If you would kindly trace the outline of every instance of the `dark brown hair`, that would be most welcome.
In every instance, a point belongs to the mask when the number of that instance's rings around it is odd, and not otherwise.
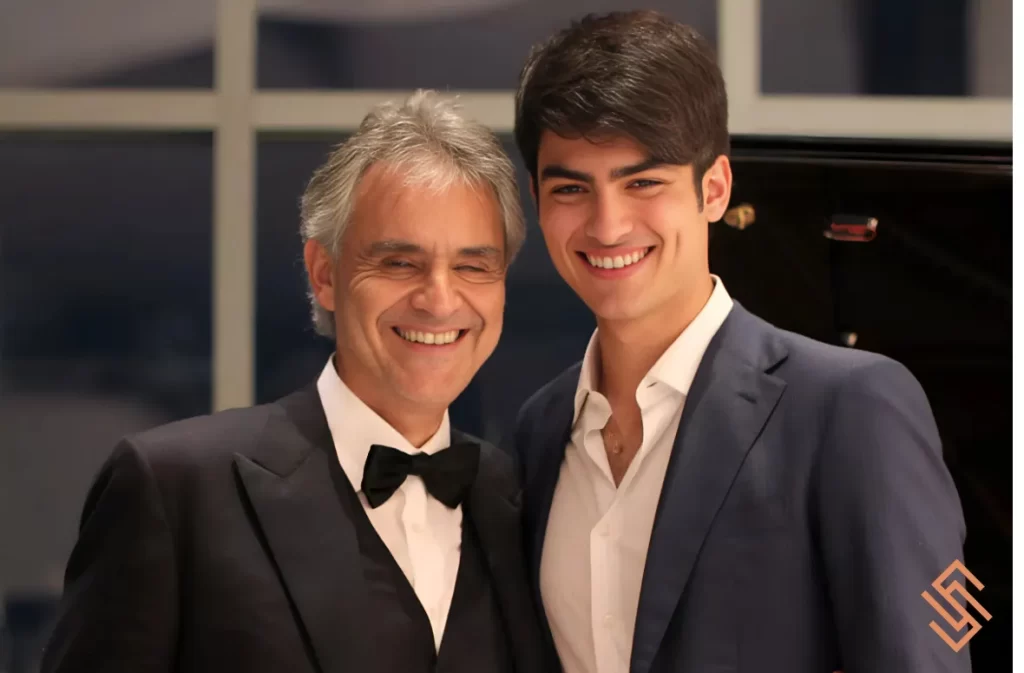
[[[536,186],[540,137],[546,129],[564,137],[585,137],[593,140],[621,136],[631,137],[654,158],[674,165],[692,165],[700,204],[703,200],[701,186],[703,175],[718,156],[729,152],[725,83],[711,47],[694,29],[650,10],[586,16],[533,49],[521,73],[516,99],[515,139]]]

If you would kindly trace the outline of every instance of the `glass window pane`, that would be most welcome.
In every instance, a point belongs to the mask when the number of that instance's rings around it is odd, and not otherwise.
[[[38,645],[51,601],[59,595],[65,563],[75,540],[85,494],[100,465],[124,434],[210,410],[212,139],[208,133],[170,136],[104,136],[0,135],[0,507],[0,622],[19,634],[14,643],[23,654]]]
[[[215,28],[215,3],[207,0],[184,0],[177,2],[110,0],[102,2],[54,2],[50,0],[7,3],[0,26],[0,87],[59,88],[123,87],[170,88],[182,87],[211,88],[213,81],[213,43]]]
[[[518,75],[531,46],[585,13],[637,8],[661,10],[692,25],[714,44],[716,34],[716,0],[621,2],[602,0],[552,2],[545,0],[400,0],[384,3],[314,3],[307,1],[261,0],[258,59],[258,83],[264,88],[408,89],[418,87],[465,90],[515,88]]]
[[[331,344],[313,331],[306,293],[307,289],[299,230],[299,199],[314,170],[324,161],[333,141],[324,139],[278,139],[262,136],[258,147],[257,182],[256,375],[256,403],[270,402],[310,383],[319,373],[333,349]]]
[[[1011,0],[840,0],[832,3],[815,0],[761,0],[761,91],[766,94],[800,94],[1003,97],[1011,96]]]
[[[557,372],[580,358],[595,324],[588,310],[559,278],[548,256],[529,195],[527,173],[510,136],[505,138],[505,148],[515,163],[528,224],[528,237],[510,272],[507,283],[506,311],[502,337],[496,350],[451,409],[452,423],[464,430],[493,441],[510,436],[517,411],[525,399]],[[258,182],[257,345],[256,385],[258,402],[271,401],[313,381],[323,367],[333,345],[313,333],[310,321],[298,225],[298,200],[313,171],[341,138],[296,140],[264,136],[259,145]]]

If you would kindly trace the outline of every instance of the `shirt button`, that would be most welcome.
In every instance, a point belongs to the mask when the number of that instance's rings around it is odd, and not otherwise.
[[[613,616],[610,614],[606,614],[604,617],[604,622],[605,626],[609,627],[613,625],[614,620]]]

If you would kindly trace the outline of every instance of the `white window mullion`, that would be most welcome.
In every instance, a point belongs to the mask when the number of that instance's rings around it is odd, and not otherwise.
[[[42,90],[0,89],[0,131],[73,130],[156,131],[162,130],[209,131],[215,127],[217,119],[217,107],[214,93],[209,91],[137,90],[129,91],[95,90]]]
[[[253,118],[256,128],[261,131],[297,131],[350,132],[355,130],[372,107],[386,100],[401,101],[413,91],[383,90],[312,91],[291,91],[284,92],[259,92],[255,95]],[[470,92],[441,92],[444,96],[457,99],[465,115],[488,126],[497,133],[511,133],[514,125],[514,91],[474,91]]]
[[[752,124],[751,114],[760,95],[760,0],[718,0],[718,33],[717,37],[718,51],[717,55],[726,85],[729,104],[729,125],[731,133],[741,133]]]
[[[1012,105],[1009,100],[974,98],[958,98],[902,97],[769,95],[759,97],[743,133],[771,135],[870,138],[889,138],[946,141],[1010,141],[1012,126]]]
[[[255,390],[255,210],[254,206],[255,142],[251,120],[256,57],[257,23],[256,0],[217,0],[217,27],[215,40],[217,115],[214,160],[213,273],[213,409],[217,410],[253,404]]]
[[[952,140],[1010,141],[1012,137],[1012,101],[1008,98],[835,95],[764,95],[761,90],[761,0],[718,0],[718,54],[729,94],[730,132],[739,135],[761,135]]]

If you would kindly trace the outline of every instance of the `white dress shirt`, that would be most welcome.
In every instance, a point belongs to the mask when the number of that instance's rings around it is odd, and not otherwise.
[[[436,648],[439,649],[452,599],[461,553],[462,525],[462,507],[451,509],[429,495],[421,478],[410,475],[396,492],[378,508],[371,508],[361,490],[365,462],[372,444],[382,444],[410,454],[421,452],[432,454],[450,445],[449,417],[447,411],[438,430],[420,449],[415,448],[397,431],[356,396],[339,377],[331,357],[318,380],[318,389],[340,464],[360,499],[369,519],[413,588],[431,623]]]
[[[572,432],[553,497],[542,553],[540,581],[544,607],[565,673],[628,673],[640,589],[656,510],[686,396],[708,344],[729,313],[733,303],[720,279],[714,275],[714,292],[700,313],[666,350],[637,387],[636,398],[642,414],[643,442],[617,488],[613,480],[601,432],[612,413],[607,397],[595,389],[599,356],[596,330],[587,347],[576,392]]]

